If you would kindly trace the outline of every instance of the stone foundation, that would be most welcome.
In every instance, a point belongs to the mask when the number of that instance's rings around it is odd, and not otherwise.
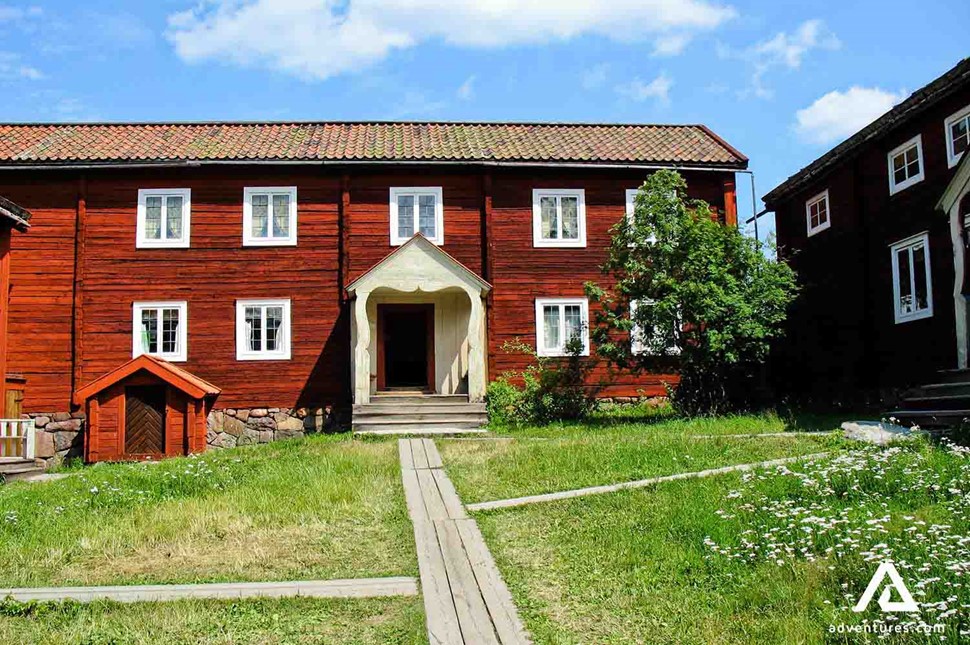
[[[252,408],[250,409],[219,409],[211,411],[207,420],[207,444],[213,448],[224,448],[261,443],[290,438],[302,437],[306,434],[330,429],[333,423],[331,408]]]
[[[596,399],[599,403],[620,405],[641,404],[653,407],[658,407],[667,404],[670,400],[665,396],[630,396],[628,397],[608,397]]]
[[[33,419],[36,428],[35,441],[35,457],[49,462],[83,457],[83,435],[85,414],[81,411],[72,413],[67,412],[33,413],[21,415],[25,418]]]

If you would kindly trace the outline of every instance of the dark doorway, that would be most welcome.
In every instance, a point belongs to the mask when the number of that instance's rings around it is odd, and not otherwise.
[[[164,453],[165,417],[165,400],[166,388],[162,386],[131,386],[125,388],[125,452],[130,455],[152,455]]]
[[[377,306],[379,343],[378,352],[378,390],[408,389],[434,392],[434,304],[408,305],[385,304]]]

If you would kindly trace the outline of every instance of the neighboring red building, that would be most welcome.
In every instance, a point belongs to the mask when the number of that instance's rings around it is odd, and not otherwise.
[[[510,369],[524,367],[525,358],[503,352],[502,343],[517,337],[541,344],[543,353],[556,354],[572,332],[588,338],[584,281],[601,279],[612,227],[624,215],[632,192],[657,168],[681,168],[692,197],[708,200],[728,225],[736,225],[735,170],[746,168],[747,159],[704,126],[411,123],[212,124],[0,125],[0,190],[34,212],[31,235],[13,240],[10,367],[28,379],[24,410],[68,434],[80,429],[70,417],[72,393],[143,352],[156,354],[222,389],[217,408],[210,416],[209,443],[229,445],[290,435],[320,423],[324,406],[349,412],[351,404],[368,405],[378,389],[413,388],[480,402],[487,381]],[[672,375],[617,375],[603,392],[607,396],[657,395]],[[604,366],[593,375],[596,380],[609,376]]]
[[[787,338],[777,355],[778,382],[787,385],[794,394],[841,397],[865,391],[885,391],[926,381],[936,370],[967,367],[967,308],[963,272],[968,225],[965,175],[970,141],[970,59],[965,60],[765,195],[766,206],[776,214],[779,255],[795,267],[804,290],[792,310]],[[944,192],[951,195],[950,203],[943,203]]]

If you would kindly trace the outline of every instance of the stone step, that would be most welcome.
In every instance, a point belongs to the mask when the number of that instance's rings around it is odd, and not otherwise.
[[[371,398],[370,404],[384,403],[393,404],[436,404],[469,403],[468,395],[462,394],[447,395],[435,394],[407,393],[390,393],[382,392],[374,395]]]
[[[395,432],[399,431],[410,434],[419,434],[423,431],[433,435],[443,429],[468,430],[480,430],[483,425],[479,420],[469,421],[448,421],[439,423],[424,421],[403,420],[360,423],[354,423],[354,431],[360,433],[380,431]]]
[[[460,404],[438,405],[411,405],[407,404],[397,405],[368,405],[354,406],[353,411],[355,418],[362,415],[413,414],[486,414],[485,404]]]
[[[456,424],[454,423],[483,425],[487,420],[486,415],[474,414],[436,414],[432,415],[379,415],[354,418],[354,426],[366,424],[386,424],[390,425],[414,423],[431,424]]]
[[[42,465],[37,463],[35,460],[15,457],[4,457],[0,459],[0,473],[18,471],[24,468],[31,468],[42,467]]]
[[[387,436],[420,437],[475,435],[488,434],[487,430],[481,427],[467,428],[460,428],[449,426],[434,426],[415,424],[416,428],[398,427],[368,426],[364,429],[355,429],[353,433],[356,436]]]

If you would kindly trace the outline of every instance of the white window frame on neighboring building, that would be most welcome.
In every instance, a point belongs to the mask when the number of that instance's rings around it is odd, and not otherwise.
[[[240,361],[261,360],[289,360],[291,356],[292,325],[291,320],[291,299],[283,299],[257,298],[236,300],[236,359]],[[282,321],[280,327],[282,334],[282,341],[277,349],[273,350],[259,349],[261,350],[250,350],[246,324],[246,310],[250,307],[259,307],[261,311],[261,346],[265,348],[266,340],[266,309],[273,307],[282,307]]]
[[[894,243],[890,246],[893,278],[894,316],[896,324],[933,317],[933,298],[932,275],[928,232],[924,232]],[[900,273],[899,260],[898,256],[900,251],[907,250],[910,269],[910,296],[914,297],[916,290],[916,273],[913,263],[913,249],[922,243],[924,250],[923,272],[924,271],[927,294],[926,301],[926,308],[916,311],[905,311],[901,305]]]
[[[243,198],[243,246],[297,246],[297,186],[276,186],[274,187],[245,187]],[[253,222],[253,196],[267,195],[267,236],[257,236],[253,234],[252,226]],[[275,219],[273,211],[273,196],[283,195],[288,197],[288,223],[287,232],[284,236],[277,233]]]
[[[630,300],[630,316],[633,323],[630,334],[631,348],[632,355],[655,355],[643,340],[643,331],[635,321],[636,311],[641,306],[650,306],[655,303],[651,300]],[[676,345],[671,345],[667,347],[666,355],[676,355],[680,354],[680,348]]]
[[[424,235],[428,240],[439,246],[444,244],[443,189],[439,186],[429,186],[425,187],[391,187],[389,193],[390,235],[390,245],[399,246],[405,243],[420,231],[420,224],[419,201],[421,196],[433,196],[435,200],[435,232],[434,236]],[[399,233],[399,197],[412,196],[414,200],[414,207],[411,234],[403,237]]]
[[[887,156],[889,179],[890,195],[895,194],[924,180],[925,174],[925,165],[923,152],[921,135],[917,135],[890,151]],[[896,183],[894,169],[894,159],[914,147],[916,148],[919,167],[919,172],[901,182]]]
[[[190,244],[191,188],[153,188],[151,189],[139,189],[137,198],[136,233],[136,248],[189,248]],[[168,199],[172,197],[178,197],[182,199],[182,221],[181,236],[177,238],[168,238]],[[153,197],[161,198],[160,230],[158,238],[147,238],[147,200]]]
[[[633,227],[635,224],[635,199],[640,189],[627,189],[625,192],[625,215],[629,226]],[[652,244],[656,242],[656,234],[652,234],[647,240],[648,243]]]
[[[183,362],[187,360],[187,333],[188,325],[186,301],[142,301],[133,303],[132,310],[132,357],[135,358],[143,354],[149,354],[173,362]],[[164,310],[176,310],[178,314],[178,326],[176,334],[176,350],[172,352],[162,352],[162,329],[164,314]],[[156,323],[156,335],[158,346],[157,351],[152,352],[144,347],[141,324],[142,314],[146,311],[155,311],[157,316]]]
[[[536,343],[537,355],[545,357],[558,357],[567,355],[565,347],[567,341],[565,337],[565,306],[579,306],[581,319],[583,348],[581,356],[588,356],[590,351],[589,334],[589,315],[587,298],[564,297],[560,298],[539,298],[535,300],[536,324]],[[547,348],[545,344],[544,315],[544,308],[548,307],[558,307],[558,321],[560,336],[559,342],[556,348]]]
[[[543,188],[541,189],[533,189],[533,230],[534,248],[586,248],[586,214],[585,189],[557,189]],[[578,238],[562,239],[562,213],[561,200],[564,196],[577,198],[577,214]],[[557,239],[542,237],[541,202],[542,197],[551,197],[556,199],[557,217]]]
[[[806,201],[806,210],[807,236],[810,237],[820,232],[829,228],[831,224],[830,213],[830,209],[829,190],[827,189],[812,197]],[[814,227],[812,225],[812,207],[823,202],[824,206],[825,220]]]
[[[949,116],[944,123],[947,149],[948,167],[953,168],[959,163],[964,153],[953,154],[953,148],[954,142],[952,130],[952,126],[961,121],[966,121],[968,133],[970,133],[970,105],[969,105]]]

